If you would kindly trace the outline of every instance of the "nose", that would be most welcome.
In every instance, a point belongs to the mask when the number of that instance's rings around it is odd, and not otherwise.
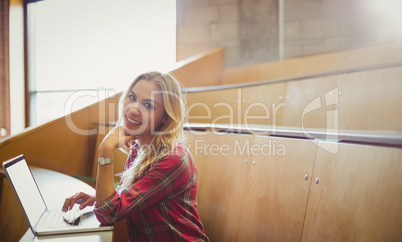
[[[131,103],[125,107],[125,110],[128,115],[130,115],[139,116],[141,113],[140,108],[141,110],[140,104],[138,102],[135,102]]]

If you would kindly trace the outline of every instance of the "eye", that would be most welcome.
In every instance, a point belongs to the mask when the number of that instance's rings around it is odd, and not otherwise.
[[[149,104],[148,102],[143,105],[148,109],[154,109],[154,107],[150,102]]]
[[[136,101],[136,96],[132,94],[129,94],[128,97],[130,100],[135,101]]]

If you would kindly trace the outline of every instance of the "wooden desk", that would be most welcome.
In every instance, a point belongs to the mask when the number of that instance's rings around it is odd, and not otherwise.
[[[83,182],[75,178],[65,175],[61,173],[44,169],[31,167],[32,172],[35,179],[47,205],[50,209],[55,208],[61,209],[62,205],[66,197],[71,196],[80,191],[92,194],[96,191],[90,186]],[[112,241],[113,231],[98,232],[92,233],[82,233],[51,236],[42,236],[36,237],[29,228],[21,240],[22,241],[43,241],[47,240],[58,241],[83,241],[87,242],[94,241]]]

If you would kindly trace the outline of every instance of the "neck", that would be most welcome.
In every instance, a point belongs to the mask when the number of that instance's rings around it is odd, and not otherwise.
[[[147,136],[143,137],[139,137],[137,141],[139,147],[143,147],[142,146],[151,144],[151,142],[153,138],[153,136]]]

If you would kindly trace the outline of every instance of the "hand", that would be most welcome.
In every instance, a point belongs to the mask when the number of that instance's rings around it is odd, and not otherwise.
[[[90,195],[82,192],[78,193],[77,193],[71,197],[66,199],[62,208],[62,212],[66,212],[72,209],[75,203],[80,202],[77,200],[81,200],[84,201],[80,204],[79,209],[81,210],[88,206],[90,206],[94,205],[95,201],[95,196]]]
[[[124,146],[128,146],[128,143],[138,138],[138,136],[130,134],[129,132],[125,130],[126,129],[121,126],[117,126],[119,127],[114,127],[105,137],[101,143],[99,147],[99,157],[103,156],[104,157],[112,158],[114,149],[119,148]]]

